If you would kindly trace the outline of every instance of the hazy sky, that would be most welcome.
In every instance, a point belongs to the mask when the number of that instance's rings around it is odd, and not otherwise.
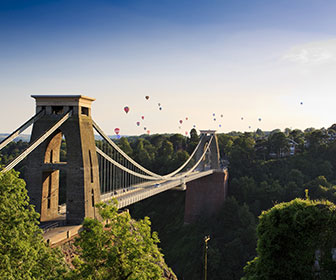
[[[31,94],[81,94],[96,98],[92,112],[93,117],[106,133],[113,134],[114,127],[119,127],[122,134],[139,134],[144,132],[144,126],[153,133],[189,131],[193,125],[200,129],[218,129],[221,133],[233,130],[248,131],[258,128],[265,130],[290,128],[327,127],[336,122],[335,110],[336,98],[336,1],[332,0],[172,0],[60,0],[56,1],[40,0],[0,0],[0,69],[1,119],[0,132],[11,132],[34,113],[35,107]],[[131,111],[126,115],[122,109],[127,105]],[[180,130],[179,119],[184,120]],[[143,114],[146,121],[140,120]],[[158,103],[162,106],[161,112]]]

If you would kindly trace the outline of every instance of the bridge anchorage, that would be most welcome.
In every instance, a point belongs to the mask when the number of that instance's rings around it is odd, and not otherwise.
[[[227,192],[228,170],[220,164],[220,156],[217,138],[214,130],[200,130],[200,141],[187,161],[175,171],[165,175],[157,174],[145,168],[131,158],[114,143],[91,118],[91,104],[95,99],[80,95],[32,95],[36,102],[36,114],[0,143],[0,150],[31,125],[33,126],[30,143],[27,149],[4,168],[1,172],[6,172],[14,167],[25,158],[27,167],[25,178],[31,202],[40,214],[40,222],[63,221],[69,224],[80,224],[85,217],[99,218],[94,206],[99,201],[107,202],[114,198],[118,201],[118,207],[122,208],[162,192],[173,189],[186,190],[185,215],[185,223],[192,223],[201,216],[210,215],[219,209],[225,199]],[[59,205],[60,183],[65,187],[65,205]],[[61,146],[66,146],[66,157],[62,152]]]

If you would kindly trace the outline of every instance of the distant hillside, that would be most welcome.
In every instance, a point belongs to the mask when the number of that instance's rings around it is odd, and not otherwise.
[[[20,141],[20,140],[25,142],[29,142],[30,138],[30,134],[22,134],[18,136],[14,141],[16,142]],[[0,133],[0,141],[1,141],[6,138],[9,134],[7,133],[8,134],[4,133]]]

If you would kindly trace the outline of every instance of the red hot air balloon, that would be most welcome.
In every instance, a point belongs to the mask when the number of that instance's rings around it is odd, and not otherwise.
[[[136,121],[137,126],[141,125],[140,124],[139,120],[137,123]]]
[[[188,135],[188,132],[186,130],[185,135]]]
[[[117,135],[119,134],[120,130],[119,128],[115,128],[114,131]]]
[[[141,116],[142,120],[144,120],[144,116]]]
[[[127,105],[126,107],[125,105],[124,110],[127,114],[128,113],[130,109]]]
[[[149,96],[145,96],[145,99],[148,100],[149,98]]]
[[[181,120],[179,120],[179,123],[182,124],[184,122]]]
[[[147,134],[150,134],[150,130],[147,130]]]
[[[188,117],[184,118],[187,120],[188,120]]]

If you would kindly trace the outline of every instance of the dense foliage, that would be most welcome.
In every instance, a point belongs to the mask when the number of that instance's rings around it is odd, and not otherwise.
[[[38,216],[31,204],[30,206],[24,181],[18,178],[18,173],[11,171],[4,174],[0,174],[0,273],[1,279],[15,280],[18,279],[39,279],[43,280],[48,279],[62,279],[62,275],[66,272],[66,266],[59,252],[50,248],[43,242],[42,231],[39,229],[37,220]]]
[[[259,219],[259,224],[257,228],[258,240],[257,252],[258,256],[245,267],[246,275],[243,280],[293,279],[336,279],[336,264],[332,259],[332,249],[336,247],[336,206],[330,202],[295,199],[290,202],[278,204],[269,210],[262,213]],[[316,273],[313,273],[313,266]]]
[[[143,219],[136,221],[132,219],[127,211],[119,214],[115,205],[99,204],[97,207],[102,218],[106,221],[105,225],[96,220],[88,218],[83,221],[83,230],[80,235],[75,244],[78,248],[78,257],[72,262],[76,268],[69,274],[69,279],[90,279],[94,280],[113,279],[127,280],[168,279],[163,276],[168,269],[165,264],[162,255],[157,246],[159,240],[156,232],[151,233],[150,222],[148,218]]]

